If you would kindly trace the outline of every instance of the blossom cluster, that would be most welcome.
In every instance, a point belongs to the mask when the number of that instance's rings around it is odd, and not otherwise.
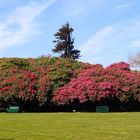
[[[8,106],[12,100],[14,102],[21,100],[20,101],[24,103],[28,102],[32,103],[36,103],[40,106],[41,106],[50,101],[54,90],[61,86],[63,86],[70,81],[72,76],[73,76],[73,72],[80,64],[71,60],[60,59],[56,58],[42,57],[41,58],[33,59],[21,59],[15,58],[0,60],[0,103],[2,104],[3,101],[7,103]]]
[[[126,102],[132,100],[136,100],[140,102],[140,71],[134,71],[130,70],[130,64],[123,62],[115,63],[105,68],[99,64],[93,65],[86,63],[75,61],[68,59],[57,58],[43,57],[32,59],[34,58],[26,59],[11,58],[7,59],[0,59],[0,107],[5,105],[8,106],[12,102],[18,104],[20,100],[23,103],[34,103],[40,106],[44,106],[47,104],[68,105],[77,101],[82,104],[88,102],[99,102],[103,99],[112,100],[113,98],[117,99],[121,102]]]
[[[57,89],[54,95],[53,100],[55,102],[62,105],[68,104],[77,100],[81,103],[83,103],[89,101],[96,102],[94,101],[99,101],[103,98],[106,99],[106,98],[110,99],[116,97],[114,98],[118,98],[121,102],[129,101],[128,100],[132,99],[139,100],[140,102],[140,73],[136,72],[130,70],[130,65],[124,62],[119,62],[121,63],[116,63],[111,65],[106,68],[104,68],[100,65],[96,65],[88,66],[88,68],[86,64],[86,69],[82,70],[79,74],[77,78],[74,78],[66,85]]]

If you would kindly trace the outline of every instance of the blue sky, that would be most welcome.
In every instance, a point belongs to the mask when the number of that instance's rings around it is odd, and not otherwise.
[[[50,55],[56,56],[56,54],[53,54],[51,50],[54,46],[53,42],[54,38],[54,33],[56,33],[59,28],[68,21],[74,29],[73,36],[75,39],[75,48],[81,50],[81,56],[80,61],[88,62],[93,64],[98,63],[102,64],[105,66],[109,65],[109,64],[121,61],[127,61],[129,55],[134,54],[140,50],[140,0],[23,0],[0,0],[0,57],[38,57],[42,55]]]

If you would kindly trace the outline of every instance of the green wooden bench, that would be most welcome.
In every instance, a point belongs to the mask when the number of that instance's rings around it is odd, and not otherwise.
[[[19,112],[19,106],[8,106],[10,107],[5,110],[9,113],[15,113]]]
[[[96,112],[108,112],[109,111],[109,107],[107,106],[97,106],[96,108]]]

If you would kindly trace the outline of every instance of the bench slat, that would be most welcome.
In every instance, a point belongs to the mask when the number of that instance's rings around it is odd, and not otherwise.
[[[8,106],[10,107],[5,110],[9,113],[15,113],[19,112],[19,106]]]
[[[97,106],[96,108],[96,112],[108,112],[109,111],[109,107],[107,106]]]

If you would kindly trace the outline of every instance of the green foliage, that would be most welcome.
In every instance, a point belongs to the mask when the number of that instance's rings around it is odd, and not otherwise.
[[[57,87],[61,87],[68,83],[74,75],[74,71],[80,67],[80,63],[67,58],[68,59],[63,59],[61,58],[56,61],[55,65],[51,65],[50,70],[49,68],[49,73],[48,73],[50,81],[52,82],[53,89],[54,91]]]
[[[62,26],[54,36],[56,37],[56,40],[54,42],[55,44],[56,42],[55,47],[52,51],[55,53],[59,53],[60,55],[60,57],[65,58],[70,58],[74,60],[79,59],[80,55],[80,51],[75,49],[74,48],[74,38],[72,38],[72,32],[75,30],[71,27],[70,27],[69,23],[64,24],[66,25],[62,25]]]
[[[45,110],[52,109],[51,106],[56,107],[55,110],[59,106],[67,108],[67,104],[71,108],[75,106],[85,105],[87,102],[92,104],[92,111],[94,104],[102,101],[107,102],[111,105],[114,101],[118,103],[117,107],[118,109],[122,103],[127,106],[130,102],[136,105],[133,109],[139,110],[140,100],[140,73],[135,71],[131,71],[128,64],[124,62],[116,63],[111,65],[106,68],[99,64],[93,65],[86,63],[79,62],[69,58],[65,58],[49,57],[42,56],[38,58],[30,58],[26,59],[20,58],[1,58],[0,61],[0,111],[10,105],[17,105],[23,108],[24,111],[41,110]]]
[[[80,67],[80,63],[76,61],[74,61],[70,59],[54,58],[48,57],[43,56],[35,59],[31,58],[27,59],[15,58],[5,58],[0,59],[0,98],[1,102],[0,106],[2,111],[7,106],[11,104],[14,105],[18,105],[22,106],[24,110],[28,109],[28,106],[32,106],[31,110],[32,109],[38,108],[45,105],[50,103],[52,96],[53,92],[57,89],[55,88],[63,86],[66,84],[70,81],[74,74],[73,75],[74,70]]]
[[[28,59],[22,58],[5,58],[4,60],[4,58],[0,60],[0,68],[3,69],[15,68],[22,69],[28,69],[29,67],[29,63]]]
[[[27,60],[25,59],[19,58],[21,59],[17,58],[12,59],[14,60],[10,60],[10,63],[12,67],[15,67],[21,69],[27,69],[29,66],[29,64]]]

